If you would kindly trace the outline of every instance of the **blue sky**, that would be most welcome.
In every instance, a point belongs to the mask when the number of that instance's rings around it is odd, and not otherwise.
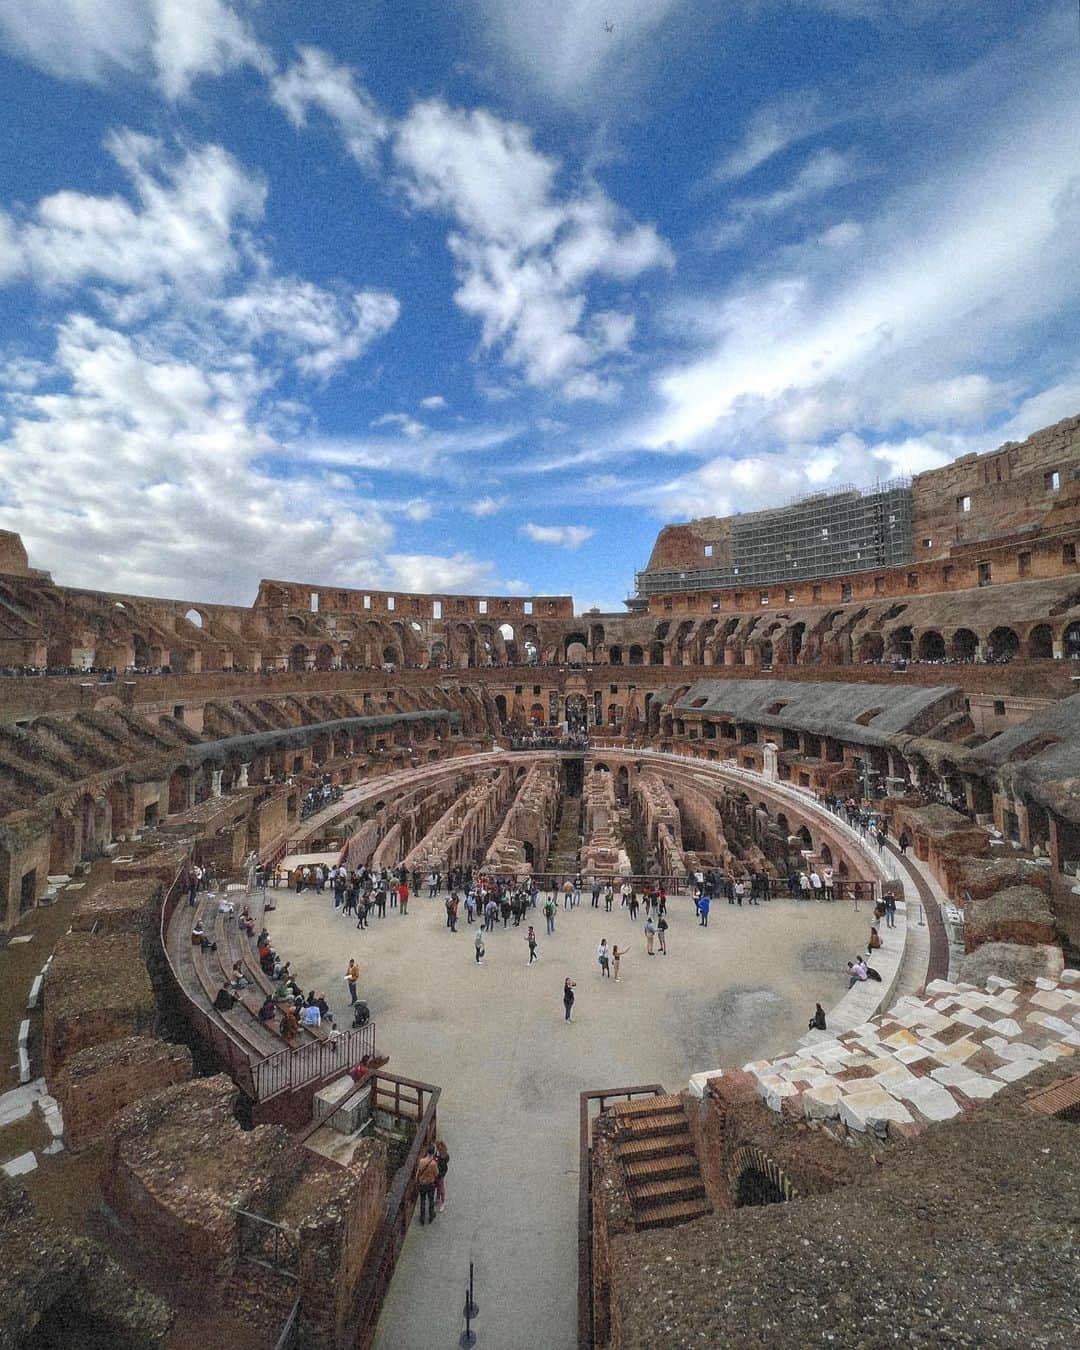
[[[250,604],[260,576],[415,590],[573,593],[580,607],[620,608],[662,522],[773,505],[808,492],[921,471],[1080,411],[1080,87],[1076,5],[962,0],[583,0],[360,3],[355,0],[0,0],[0,527],[21,531],[34,561],[68,584]]]

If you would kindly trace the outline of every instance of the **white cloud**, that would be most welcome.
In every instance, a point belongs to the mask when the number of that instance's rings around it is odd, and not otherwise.
[[[8,278],[21,272],[44,288],[66,288],[93,281],[148,292],[155,300],[165,285],[200,291],[216,287],[240,266],[244,244],[241,228],[263,215],[266,185],[219,146],[206,145],[171,159],[158,140],[128,131],[111,134],[105,147],[133,183],[136,205],[119,196],[99,197],[66,190],[44,197],[21,223],[0,217],[0,264],[8,256]]]
[[[427,499],[418,498],[408,501],[403,508],[403,513],[411,522],[420,523],[431,518],[434,513],[433,505]]]
[[[447,400],[441,395],[435,395],[422,398],[420,406],[425,409],[435,411],[442,410],[447,407]]]
[[[297,367],[304,373],[325,379],[346,363],[356,360],[397,322],[400,311],[399,301],[387,292],[368,290],[338,296],[309,282],[294,278],[268,278],[221,302],[221,313],[255,343],[271,338],[295,357]]]
[[[0,0],[0,44],[14,55],[61,79],[101,83],[119,73],[154,79],[167,99],[186,97],[195,78],[219,75],[246,64],[266,72],[271,64],[265,50],[255,39],[248,24],[224,0],[52,0],[35,4],[22,0]]]
[[[657,386],[665,407],[653,420],[631,433],[628,441],[651,448],[708,453],[740,442],[803,408],[814,415],[784,429],[790,435],[885,427],[905,417],[948,423],[999,407],[1010,393],[981,373],[978,366],[1014,359],[1016,339],[1034,323],[1071,308],[1080,289],[1080,248],[1073,188],[1080,107],[1075,96],[1048,108],[1043,99],[1022,94],[1002,106],[1000,121],[955,161],[941,163],[922,181],[900,185],[845,250],[803,252],[746,278],[713,302],[699,302],[701,344],[697,356],[662,373]]]
[[[554,99],[575,106],[587,104],[610,93],[612,88],[626,89],[636,62],[651,55],[649,42],[666,22],[691,8],[688,0],[605,0],[600,7],[588,0],[545,0],[542,4],[523,5],[512,0],[471,0],[478,13],[478,31],[513,68],[515,84],[523,78]]]
[[[628,222],[598,187],[590,186],[571,196],[558,191],[559,163],[535,149],[526,129],[483,110],[458,111],[435,99],[416,104],[398,127],[393,149],[406,192],[416,207],[449,215],[456,226],[448,240],[460,281],[455,299],[460,308],[481,320],[484,347],[498,349],[508,364],[521,370],[529,385],[561,387],[569,398],[603,398],[613,391],[611,377],[591,371],[624,351],[633,331],[633,316],[604,309],[590,315],[587,288],[592,281],[629,281],[649,269],[671,266],[671,251],[652,226]]]
[[[534,542],[558,546],[575,550],[592,537],[595,532],[592,528],[578,525],[543,526],[530,522],[521,526],[519,533]]]
[[[271,80],[271,92],[274,100],[285,112],[295,127],[305,127],[310,109],[318,109],[334,122],[351,156],[364,167],[372,167],[377,163],[379,145],[389,136],[389,122],[351,70],[335,62],[329,54],[317,47],[305,46],[298,49],[298,58],[291,67]]]
[[[392,570],[393,584],[398,588],[410,591],[445,593],[489,593],[503,587],[494,574],[493,563],[479,560],[464,550],[447,557],[434,555],[395,553],[388,554],[386,560]]]
[[[713,242],[716,247],[725,248],[737,243],[756,222],[781,216],[820,199],[836,188],[854,181],[858,174],[853,159],[830,148],[824,148],[812,153],[784,186],[758,196],[737,198],[729,204],[727,216],[714,233]]]
[[[714,177],[721,182],[733,181],[748,175],[776,155],[818,133],[827,124],[820,114],[820,98],[814,91],[802,91],[754,110],[739,144],[714,170]]]
[[[469,513],[478,518],[486,518],[499,513],[505,506],[508,500],[506,496],[500,497],[484,496],[469,504],[466,509]]]
[[[423,435],[324,437],[295,442],[293,448],[311,461],[332,467],[392,471],[426,477],[461,478],[463,473],[458,460],[507,446],[523,433],[520,426],[487,427],[481,425],[464,430],[448,432],[425,431]],[[391,414],[386,426],[400,426],[399,418],[407,414]]]
[[[402,412],[388,412],[373,420],[370,424],[372,428],[391,426],[398,427],[403,435],[413,439],[423,436],[427,429],[424,425],[407,414]]]

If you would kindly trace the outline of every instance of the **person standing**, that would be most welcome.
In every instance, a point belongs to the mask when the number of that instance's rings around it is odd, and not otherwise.
[[[639,905],[639,901],[635,891],[631,890],[628,900],[628,905],[630,917],[633,922],[636,922],[637,913]]]
[[[435,1215],[435,1195],[439,1172],[436,1148],[433,1144],[425,1153],[418,1164],[415,1177],[419,1187],[420,1205],[420,1214],[419,1221],[422,1227],[426,1222],[433,1222]]]
[[[620,950],[616,943],[612,949],[612,964],[614,976],[614,982],[619,982],[620,977],[619,974],[621,960],[626,953],[626,949]]]
[[[894,895],[890,893],[884,897],[885,911],[885,921],[888,928],[895,928],[896,904],[896,900]]]
[[[446,1206],[445,1191],[445,1180],[449,1165],[449,1153],[444,1140],[436,1140],[435,1149],[438,1168],[438,1174],[436,1182],[435,1197],[438,1212],[443,1212]]]
[[[698,903],[699,925],[707,928],[710,906],[710,900],[707,895],[703,895]]]
[[[350,1007],[357,1003],[357,984],[359,976],[359,970],[355,958],[350,958],[345,976],[348,986]]]
[[[573,903],[574,886],[572,880],[568,879],[564,883],[562,888],[564,904],[564,909],[568,910],[572,907]]]
[[[527,932],[526,939],[529,950],[529,957],[527,965],[531,966],[537,959],[537,941],[534,928],[530,925]]]
[[[655,955],[654,946],[656,930],[656,926],[650,913],[647,915],[644,926],[644,931],[646,939],[646,950],[648,955]]]
[[[572,1014],[575,998],[574,991],[577,985],[567,976],[564,981],[563,993],[564,1013],[564,1020],[568,1023],[572,1022],[573,1018]]]
[[[556,904],[553,896],[549,896],[545,901],[544,908],[544,912],[546,924],[546,931],[548,935],[552,935],[555,930],[555,926]]]
[[[484,944],[483,929],[478,926],[475,932],[474,938],[475,958],[476,964],[483,964],[485,952]]]
[[[604,886],[604,907],[606,913],[610,913],[612,909],[614,893],[612,884],[610,881]]]
[[[597,958],[600,968],[601,977],[610,978],[610,968],[609,951],[606,938],[602,938],[597,950]]]
[[[594,878],[592,883],[591,892],[591,907],[595,909],[599,907],[599,902],[602,891],[602,886],[598,879]]]
[[[662,914],[657,922],[657,933],[659,941],[660,953],[666,955],[667,949],[666,934],[669,926],[666,918]]]
[[[403,880],[398,886],[397,891],[399,902],[399,907],[401,916],[406,916],[410,892],[408,884]]]

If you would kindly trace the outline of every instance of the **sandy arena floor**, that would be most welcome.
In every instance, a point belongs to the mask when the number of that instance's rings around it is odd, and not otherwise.
[[[349,1024],[344,968],[354,954],[361,968],[360,995],[372,1008],[380,1051],[391,1055],[390,1070],[442,1086],[438,1125],[451,1153],[446,1209],[429,1229],[413,1223],[380,1321],[377,1350],[420,1350],[458,1345],[469,1260],[476,1262],[477,1344],[495,1350],[570,1350],[576,1343],[578,1092],[655,1081],[678,1091],[693,1072],[735,1066],[791,1046],[804,1031],[817,999],[828,1009],[846,990],[845,964],[866,940],[870,915],[845,905],[776,901],[753,908],[714,904],[708,930],[699,927],[687,896],[669,901],[669,956],[647,957],[641,924],[617,910],[559,909],[554,936],[545,937],[542,910],[535,911],[540,961],[529,970],[525,925],[489,935],[486,964],[475,966],[471,931],[447,932],[442,899],[413,898],[406,918],[391,910],[365,932],[333,911],[331,896],[281,891],[268,923],[275,946],[290,960],[302,986],[323,989],[343,1026]],[[594,952],[602,936],[629,948],[619,984],[600,978]],[[567,974],[578,983],[573,1024],[563,1022],[562,985]]]

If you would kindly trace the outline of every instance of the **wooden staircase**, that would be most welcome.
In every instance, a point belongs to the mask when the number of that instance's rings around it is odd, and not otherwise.
[[[636,1229],[673,1226],[702,1216],[712,1211],[702,1180],[699,1163],[682,1100],[678,1095],[668,1094],[615,1103],[612,1110],[616,1123],[616,1152],[623,1167]]]

